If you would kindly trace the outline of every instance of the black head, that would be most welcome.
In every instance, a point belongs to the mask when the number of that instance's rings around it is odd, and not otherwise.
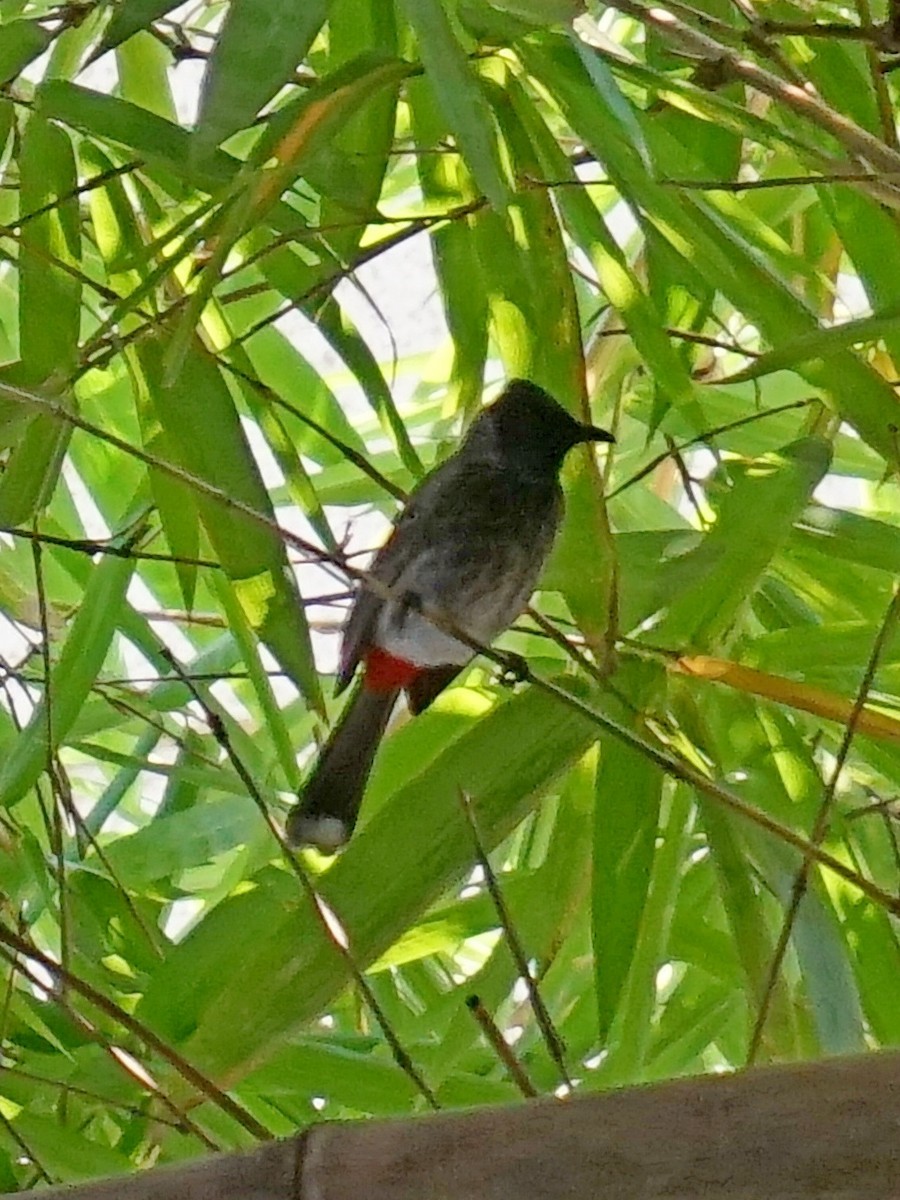
[[[535,384],[525,380],[516,379],[511,381],[498,398],[481,413],[470,429],[466,442],[467,448],[507,462],[527,473],[557,473],[567,452],[577,444],[595,441],[614,442],[614,437],[605,430],[578,422],[548,393]]]

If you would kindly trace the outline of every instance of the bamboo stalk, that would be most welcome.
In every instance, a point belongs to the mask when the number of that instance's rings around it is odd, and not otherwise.
[[[735,1076],[702,1077],[612,1092],[577,1096],[562,1103],[544,1099],[517,1106],[401,1119],[317,1125],[291,1141],[268,1144],[243,1155],[224,1155],[103,1183],[41,1191],[44,1200],[361,1200],[643,1200],[734,1200],[765,1196],[766,1200],[895,1200],[900,1192],[900,1053],[751,1070]]]

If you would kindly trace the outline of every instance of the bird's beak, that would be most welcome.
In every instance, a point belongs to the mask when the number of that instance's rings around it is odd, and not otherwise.
[[[616,439],[610,432],[598,427],[587,425],[583,425],[580,440],[585,443],[590,442],[598,442],[615,443]]]

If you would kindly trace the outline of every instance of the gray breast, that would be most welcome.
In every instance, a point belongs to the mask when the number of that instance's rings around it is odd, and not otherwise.
[[[500,503],[508,498],[500,491],[491,510],[482,510],[459,523],[450,536],[422,547],[393,583],[411,602],[385,604],[379,616],[376,640],[393,654],[419,665],[465,664],[472,656],[471,648],[427,620],[418,610],[413,598],[418,598],[421,607],[438,609],[474,640],[487,644],[508,627],[526,606],[552,544],[558,517],[557,494],[514,496],[514,503]]]

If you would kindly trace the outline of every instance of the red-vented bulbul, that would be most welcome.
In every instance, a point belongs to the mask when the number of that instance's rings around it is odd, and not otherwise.
[[[552,545],[563,512],[558,475],[566,453],[578,443],[615,440],[607,431],[577,422],[548,393],[533,383],[516,379],[475,419],[458,451],[427,476],[412,493],[388,540],[370,565],[369,576],[392,590],[389,601],[362,584],[345,625],[336,692],[346,689],[361,662],[363,674],[287,822],[287,836],[293,845],[311,844],[330,854],[346,842],[353,830],[374,756],[400,691],[405,690],[411,712],[420,713],[473,657],[473,649],[427,619],[422,610],[436,610],[451,625],[478,643],[488,644],[517,618],[527,603]]]

